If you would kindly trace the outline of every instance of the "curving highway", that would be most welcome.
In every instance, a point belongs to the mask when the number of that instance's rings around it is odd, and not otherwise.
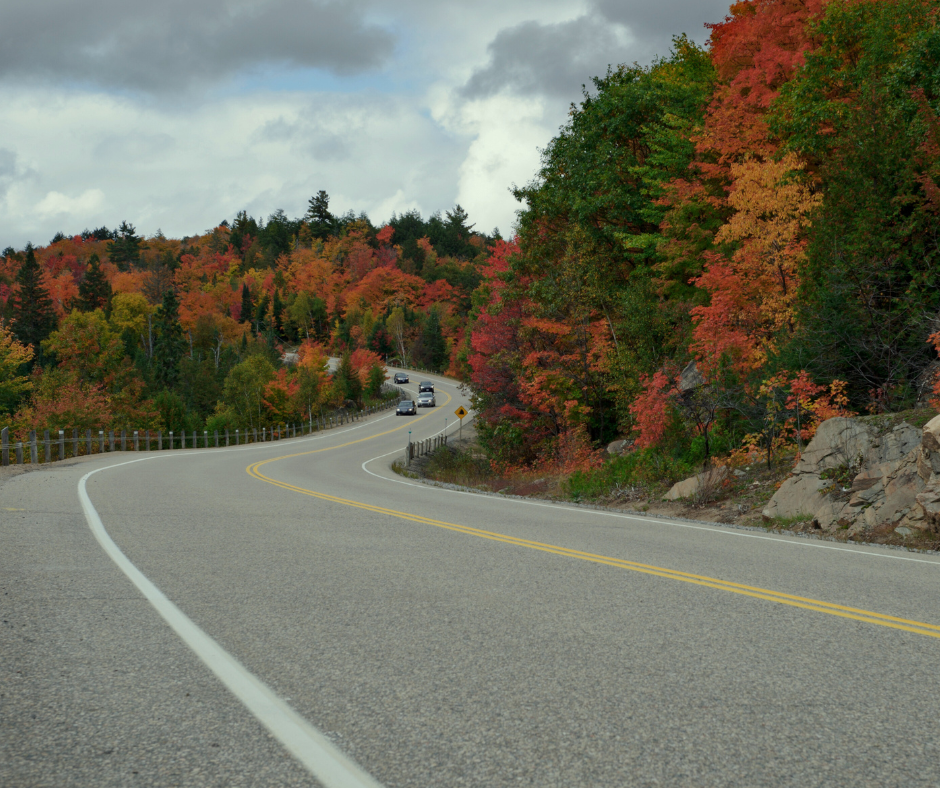
[[[225,449],[93,456],[0,480],[0,786],[443,786],[935,786],[940,782],[940,557],[439,489],[396,476],[388,464],[402,455],[409,430],[416,441],[456,427],[455,408],[469,403],[453,382],[434,376],[438,407],[400,418],[393,411],[306,438]]]

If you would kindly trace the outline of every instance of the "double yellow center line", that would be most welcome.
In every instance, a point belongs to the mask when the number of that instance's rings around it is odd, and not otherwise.
[[[771,590],[682,571],[587,552],[498,533],[342,498],[314,491],[271,478],[260,471],[263,466],[280,460],[330,450],[321,449],[255,462],[245,470],[254,478],[281,488],[332,503],[360,509],[374,513],[449,530],[467,535],[571,558],[587,561],[746,596],[754,598],[935,638],[940,638],[940,626]]]

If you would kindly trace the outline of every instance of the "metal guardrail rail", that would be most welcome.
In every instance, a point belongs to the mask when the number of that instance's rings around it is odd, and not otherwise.
[[[384,390],[389,393],[395,392],[397,398],[359,411],[336,410],[331,413],[302,422],[246,429],[203,431],[182,432],[178,433],[146,430],[79,430],[75,428],[43,431],[41,438],[36,430],[29,431],[25,440],[11,440],[10,427],[0,428],[0,462],[1,466],[50,463],[76,457],[120,451],[160,451],[178,449],[199,449],[267,442],[303,436],[351,423],[397,406],[404,394],[399,388],[388,386]]]

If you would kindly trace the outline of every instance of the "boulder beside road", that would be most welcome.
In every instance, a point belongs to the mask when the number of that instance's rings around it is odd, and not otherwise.
[[[714,492],[729,475],[728,469],[723,466],[715,466],[697,475],[675,483],[669,491],[663,496],[664,500],[677,500],[687,498],[707,497]]]
[[[858,532],[884,527],[940,533],[940,416],[936,416],[921,430],[903,421],[884,435],[875,426],[856,419],[834,417],[821,425],[791,475],[770,500],[763,511],[764,518],[805,518],[824,531],[848,530]]]

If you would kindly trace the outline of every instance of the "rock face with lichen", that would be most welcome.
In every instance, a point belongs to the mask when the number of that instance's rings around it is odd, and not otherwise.
[[[822,423],[792,473],[762,511],[764,518],[804,518],[823,531],[846,530],[857,533],[888,526],[940,533],[940,416],[936,416],[922,430],[904,422],[882,435],[876,427],[855,419],[835,418]]]

